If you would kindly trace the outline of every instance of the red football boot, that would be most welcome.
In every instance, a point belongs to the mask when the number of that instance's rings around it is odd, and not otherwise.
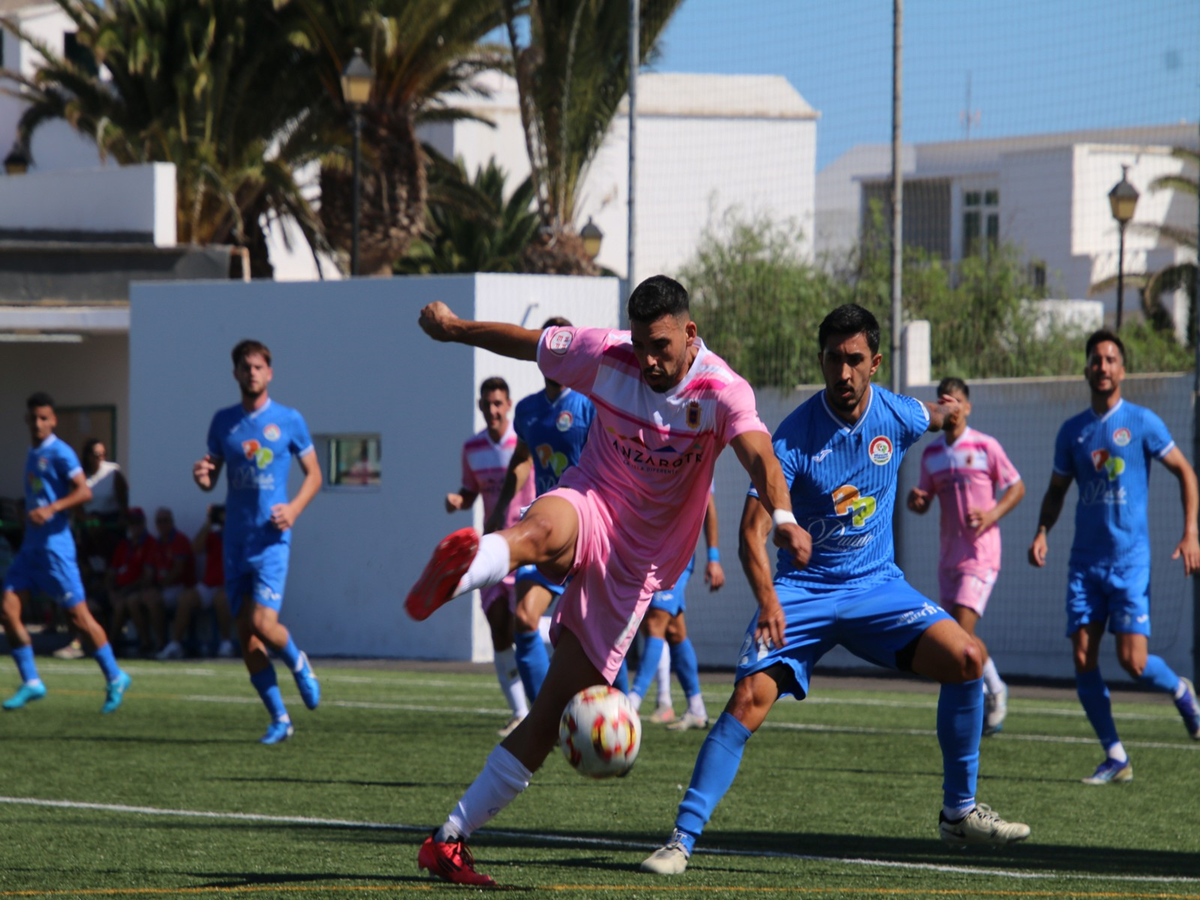
[[[497,887],[496,883],[491,877],[475,871],[473,857],[464,841],[438,842],[436,830],[424,843],[419,851],[418,860],[418,868],[427,870],[434,876],[455,884],[463,884],[481,887]]]
[[[455,588],[469,567],[478,550],[480,537],[473,528],[468,527],[455,531],[440,542],[417,582],[409,592],[405,601],[405,609],[414,620],[421,621],[427,618],[438,608],[451,599]]]

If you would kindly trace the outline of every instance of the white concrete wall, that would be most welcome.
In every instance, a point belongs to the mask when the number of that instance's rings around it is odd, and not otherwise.
[[[0,178],[0,230],[84,230],[94,232],[132,232],[150,236],[156,246],[176,246],[176,199],[175,166],[169,162],[143,165],[57,172],[31,171],[23,175]]]
[[[313,654],[477,660],[491,658],[490,640],[476,604],[456,602],[420,625],[406,618],[400,603],[439,539],[470,519],[444,513],[443,495],[459,487],[461,442],[484,426],[475,405],[480,380],[496,373],[509,380],[515,400],[543,387],[536,366],[464,347],[434,343],[415,324],[421,305],[439,298],[464,317],[521,322],[536,328],[550,315],[564,315],[581,325],[615,326],[619,300],[616,280],[483,275],[289,284],[228,282],[134,285],[131,298],[130,365],[132,442],[128,473],[139,504],[173,506],[180,526],[190,532],[199,526],[207,503],[224,501],[225,485],[205,496],[190,479],[191,464],[202,454],[212,412],[239,399],[228,352],[243,337],[259,338],[273,350],[275,374],[270,396],[301,410],[313,434],[379,432],[383,447],[383,479],[378,491],[322,491],[297,525],[283,617],[304,648]],[[293,467],[291,491],[299,484],[299,467]]]
[[[1071,223],[1074,153],[1068,146],[1006,155],[1002,158],[999,183],[1002,237],[1023,250],[1028,258],[1042,260],[1046,263],[1048,283],[1063,282],[1068,297],[1087,297],[1086,284],[1081,288],[1069,263],[1071,256]],[[959,210],[956,220],[956,232],[961,235],[961,192],[956,195]]]
[[[130,446],[129,377],[126,335],[88,336],[82,344],[39,344],[4,343],[0,352],[0,420],[5,438],[0,443],[0,497],[23,497],[23,468],[29,444],[28,432],[23,422],[26,397],[37,391],[46,391],[61,406],[115,405],[117,422],[116,453],[110,448],[110,457],[123,466],[128,463]]]

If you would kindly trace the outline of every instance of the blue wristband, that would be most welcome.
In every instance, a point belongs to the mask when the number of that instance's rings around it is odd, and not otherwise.
[[[720,563],[720,553],[718,547],[709,547],[707,550],[707,558],[709,563]]]

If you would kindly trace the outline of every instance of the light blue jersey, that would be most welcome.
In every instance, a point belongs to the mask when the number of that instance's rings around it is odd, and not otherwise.
[[[1071,566],[1086,566],[1107,561],[1129,567],[1150,565],[1150,549],[1147,512],[1150,459],[1163,459],[1176,445],[1162,420],[1150,409],[1123,400],[1101,417],[1089,409],[1064,422],[1055,443],[1054,472],[1076,479],[1079,491],[1075,520],[1075,533],[1070,558]]]
[[[47,506],[68,495],[74,490],[73,478],[83,471],[74,449],[53,434],[42,443],[28,451],[25,469],[25,500],[27,509]],[[21,548],[31,550],[45,549],[71,560],[75,560],[75,544],[70,528],[70,512],[60,511],[42,526],[27,525]]]
[[[867,409],[853,427],[837,416],[827,402],[824,390],[807,401],[786,418],[773,435],[773,446],[790,489],[793,513],[812,538],[812,557],[803,570],[796,570],[787,551],[779,550],[775,582],[826,588],[832,583],[858,583],[903,577],[894,560],[892,524],[899,467],[905,452],[925,433],[929,424],[928,409],[919,401],[872,385]]]
[[[515,432],[530,449],[536,482],[536,494],[540,495],[556,487],[563,471],[577,463],[596,412],[592,402],[581,393],[564,387],[554,402],[549,400],[544,390],[523,398],[516,406],[513,421]]]
[[[225,533],[225,544],[265,538],[267,542],[290,543],[291,531],[279,531],[271,522],[271,510],[274,505],[288,502],[287,485],[292,458],[311,452],[313,445],[306,423],[298,411],[270,400],[261,408],[248,414],[240,404],[220,410],[214,416],[208,434],[208,454],[225,462],[228,484]]]

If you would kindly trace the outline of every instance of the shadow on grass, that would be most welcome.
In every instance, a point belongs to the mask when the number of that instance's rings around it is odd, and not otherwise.
[[[436,787],[436,783],[426,781],[410,782],[361,780],[334,778],[267,777],[214,777],[206,780],[213,782],[258,784],[265,783],[314,785],[343,785],[373,788],[407,789],[428,787],[432,785]]]
[[[346,888],[367,884],[373,887],[394,885],[400,890],[403,886],[446,884],[446,888],[455,887],[424,875],[321,873],[285,873],[188,872],[189,877],[209,880],[190,889],[231,890],[275,886],[282,888],[301,885],[342,885]],[[500,885],[496,890],[511,892],[528,892],[534,888]]]

